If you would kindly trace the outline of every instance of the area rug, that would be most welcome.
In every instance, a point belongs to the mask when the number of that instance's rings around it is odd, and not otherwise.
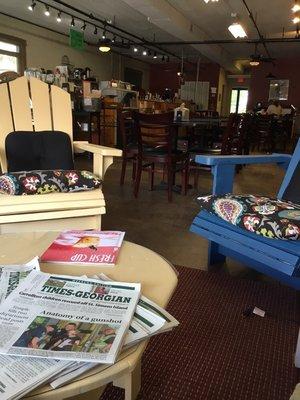
[[[299,371],[293,365],[293,361],[299,326],[299,316],[296,291],[278,284],[274,284],[231,277],[223,272],[209,273],[190,268],[178,267],[179,281],[178,287],[167,309],[182,323],[173,332],[153,337],[142,359],[142,388],[137,400],[288,400],[296,384],[300,380]],[[121,389],[108,386],[100,400],[124,400],[124,393]],[[245,312],[255,306],[267,312],[266,316],[262,317]]]

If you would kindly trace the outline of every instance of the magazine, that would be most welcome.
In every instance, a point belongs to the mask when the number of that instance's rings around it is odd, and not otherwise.
[[[52,358],[64,360],[83,361],[109,364],[114,362],[121,348],[136,307],[140,294],[140,284],[132,283],[102,281],[97,279],[48,274],[33,270],[0,306],[0,354]]]
[[[121,247],[125,233],[118,231],[100,231],[92,230],[88,231],[76,230],[62,231],[59,236],[54,241],[41,257],[42,262],[77,264],[93,265],[96,264],[114,266]]]
[[[22,282],[33,269],[40,270],[39,266],[38,257],[36,257],[24,265],[5,265],[7,266],[1,265],[0,268],[0,305],[10,293]]]

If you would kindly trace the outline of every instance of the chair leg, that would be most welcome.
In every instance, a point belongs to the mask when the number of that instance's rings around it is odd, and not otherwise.
[[[199,175],[199,171],[196,167],[194,170],[194,189],[197,190],[198,190]]]
[[[209,242],[208,253],[208,270],[212,269],[216,264],[221,264],[225,262],[226,261],[226,257],[218,252],[218,244],[214,242]]]
[[[124,184],[126,169],[127,160],[126,157],[123,157],[122,163],[122,167],[120,181],[120,185],[123,185]]]
[[[149,166],[148,175],[149,173],[149,179],[150,185],[149,187],[151,192],[153,190],[154,186],[154,165],[153,163]]]
[[[163,173],[162,178],[162,182],[165,182],[165,163],[163,166]]]
[[[137,162],[137,166],[136,177],[134,187],[134,195],[137,199],[138,195],[139,189],[141,177],[142,171],[142,160],[138,160]]]
[[[189,178],[189,166],[187,162],[183,170],[182,171],[182,195],[187,195],[187,191]]]
[[[170,165],[167,165],[168,183],[168,201],[171,202],[172,200],[172,191],[174,176],[173,168],[172,164],[168,164]]]
[[[136,178],[136,168],[137,160],[135,159],[133,159],[132,174],[132,180],[134,181]]]

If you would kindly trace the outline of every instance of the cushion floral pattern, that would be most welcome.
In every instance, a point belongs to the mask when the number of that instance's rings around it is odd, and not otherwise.
[[[300,205],[290,202],[271,198],[252,195],[239,195],[227,194],[220,196],[212,196],[200,197],[197,199],[200,204],[202,209],[211,213],[234,225],[263,236],[274,239],[279,239],[300,240]]]
[[[46,194],[56,192],[75,192],[92,190],[101,187],[101,180],[94,174],[88,171],[66,170],[38,170],[36,171],[27,171],[8,173],[0,175],[0,194],[21,195]]]

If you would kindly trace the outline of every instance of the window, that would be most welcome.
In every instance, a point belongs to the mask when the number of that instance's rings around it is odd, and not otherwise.
[[[22,74],[24,73],[25,63],[25,49],[26,43],[24,40],[2,34],[0,32],[0,74],[6,71],[13,71]]]
[[[239,88],[235,89],[232,89],[231,96],[230,109],[230,113],[245,113],[247,109],[248,97],[248,89],[244,89]]]

